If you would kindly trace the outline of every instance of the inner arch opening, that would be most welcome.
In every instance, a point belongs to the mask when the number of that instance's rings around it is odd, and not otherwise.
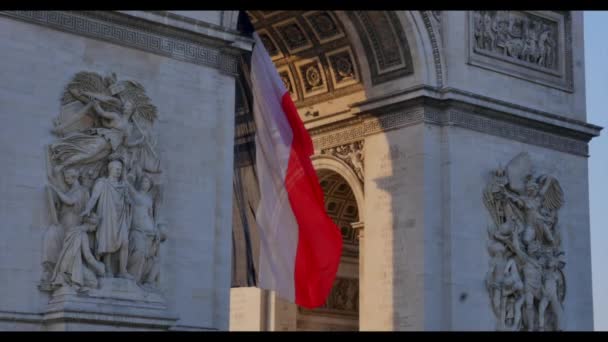
[[[359,331],[359,240],[357,230],[353,228],[353,224],[358,223],[359,219],[358,205],[352,189],[345,179],[336,172],[329,170],[318,170],[317,172],[320,184],[323,190],[325,198],[325,207],[328,214],[341,230],[343,241],[343,248],[341,260],[337,276],[334,285],[326,303],[322,307],[311,310],[298,307],[296,329],[300,331]]]

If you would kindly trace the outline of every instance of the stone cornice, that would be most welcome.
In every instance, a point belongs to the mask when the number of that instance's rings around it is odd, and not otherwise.
[[[578,120],[569,118],[532,108],[509,102],[495,99],[458,89],[454,88],[444,88],[440,89],[429,86],[417,86],[408,89],[383,96],[356,103],[351,106],[354,110],[358,110],[362,113],[370,112],[374,113],[383,112],[392,107],[411,107],[412,100],[435,102],[441,109],[450,106],[456,106],[466,111],[470,110],[489,116],[500,116],[503,120],[523,123],[548,130],[555,134],[563,134],[587,141],[599,135],[602,127]]]
[[[170,58],[182,61],[214,68],[226,73],[234,75],[238,73],[238,63],[237,56],[243,49],[232,44],[236,41],[228,41],[221,39],[217,36],[205,36],[199,33],[190,31],[135,17],[127,14],[111,11],[0,11],[2,15],[70,33],[101,40],[120,45],[145,51]],[[224,38],[231,35],[226,31]]]
[[[386,107],[382,114],[375,114],[368,112],[355,118],[327,125],[310,130],[316,150],[320,150],[335,146],[360,140],[367,136],[390,130],[423,123],[442,126],[454,126],[530,144],[581,156],[588,156],[588,142],[594,135],[582,131],[553,125],[525,118],[514,119],[512,115],[491,111],[486,108],[472,107],[465,109],[455,105],[439,107],[426,103],[421,98],[406,105]]]

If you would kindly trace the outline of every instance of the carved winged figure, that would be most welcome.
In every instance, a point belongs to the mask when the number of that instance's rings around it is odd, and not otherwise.
[[[527,153],[521,153],[510,161],[508,165],[493,172],[491,180],[483,194],[483,200],[492,220],[492,224],[488,229],[491,261],[486,281],[492,307],[498,319],[498,328],[507,329],[543,330],[547,328],[558,329],[562,303],[565,295],[565,278],[562,270],[566,263],[558,260],[564,255],[561,249],[561,238],[558,227],[558,212],[564,203],[563,191],[556,178],[548,175],[535,176],[530,157]],[[517,279],[521,280],[523,287],[517,286]],[[517,264],[508,264],[511,259]],[[518,279],[514,272],[518,273]]]
[[[161,170],[152,129],[157,116],[157,109],[151,102],[143,86],[135,81],[118,81],[114,73],[105,77],[93,72],[79,72],[70,81],[62,95],[60,115],[54,120],[52,132],[59,138],[49,145],[47,152],[48,194],[51,223],[45,234],[43,245],[43,263],[44,271],[39,289],[51,291],[58,286],[66,285],[82,290],[97,286],[97,276],[135,279],[141,284],[157,283],[159,274],[158,249],[165,237],[164,224],[158,217],[160,185],[155,186],[148,175],[160,174]],[[128,176],[143,180],[137,191],[127,180]],[[143,238],[139,239],[139,232],[144,232]],[[139,259],[142,250],[144,257]]]

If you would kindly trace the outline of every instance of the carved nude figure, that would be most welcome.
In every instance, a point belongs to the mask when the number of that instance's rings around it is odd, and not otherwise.
[[[503,289],[502,298],[506,305],[503,305],[501,323],[504,322],[506,328],[510,330],[515,330],[519,329],[521,318],[521,311],[524,300],[523,291],[524,285],[519,274],[519,271],[516,262],[514,258],[510,258],[507,263],[504,271],[503,284]]]
[[[98,179],[94,185],[91,197],[86,207],[81,215],[84,216],[89,214],[95,207],[97,215],[101,218],[101,222],[96,232],[96,247],[95,252],[98,258],[102,259],[105,265],[106,276],[112,277],[113,276],[111,259],[112,255],[118,254],[119,262],[118,277],[127,278],[132,278],[127,271],[128,247],[129,240],[128,236],[131,219],[131,210],[130,199],[126,182],[122,179],[123,173],[123,163],[119,160],[113,160],[108,165],[108,177]]]
[[[151,193],[153,186],[152,180],[145,174],[140,180],[138,190],[127,181],[133,201],[133,221],[129,236],[129,256],[128,269],[130,274],[134,276],[137,283],[145,286],[154,287],[157,283],[160,267],[158,257],[159,244],[166,239],[165,235],[157,221],[158,217],[157,211],[158,209]]]
[[[551,311],[554,315],[554,330],[559,330],[560,326],[559,324],[562,312],[561,304],[558,297],[558,283],[560,278],[559,275],[558,262],[553,258],[549,258],[546,267],[543,278],[542,294],[542,298],[539,304],[539,330],[543,331],[546,327],[545,313],[548,306],[550,307]]]

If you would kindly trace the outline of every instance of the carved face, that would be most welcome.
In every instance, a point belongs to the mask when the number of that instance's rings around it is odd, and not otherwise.
[[[127,116],[131,115],[133,113],[134,107],[132,103],[133,102],[128,101],[124,103],[123,108],[123,114]]]
[[[108,164],[108,172],[110,177],[116,179],[117,179],[121,176],[122,172],[122,163],[119,161],[113,161]]]
[[[76,170],[72,169],[67,169],[64,173],[64,179],[65,183],[69,186],[73,185],[76,181],[78,177],[78,173]]]
[[[538,186],[534,181],[530,180],[531,181],[528,181],[526,185],[526,189],[527,195],[531,197],[535,196],[538,192]]]
[[[148,192],[152,186],[152,181],[147,177],[143,177],[141,181],[140,190],[146,192]]]

